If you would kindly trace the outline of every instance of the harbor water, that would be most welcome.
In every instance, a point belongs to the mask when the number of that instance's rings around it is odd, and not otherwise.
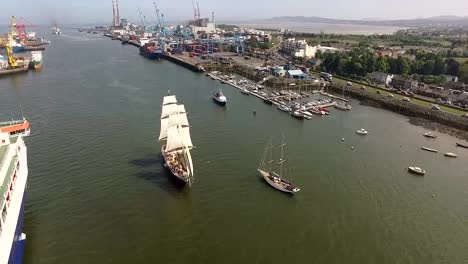
[[[31,136],[27,138],[29,175],[24,231],[27,235],[25,263],[337,263],[467,263],[468,254],[468,150],[454,147],[458,139],[440,133],[436,140],[422,137],[426,129],[409,124],[406,117],[385,110],[359,105],[358,101],[351,101],[353,108],[349,113],[331,109],[331,115],[300,121],[254,97],[241,94],[239,90],[166,61],[150,61],[140,56],[136,48],[96,35],[64,30],[62,35],[46,36],[52,41],[45,52],[43,70],[0,79],[0,120],[21,117],[21,111],[31,124]],[[162,99],[169,91],[177,95],[179,101],[185,104],[191,126],[192,141],[196,147],[192,152],[196,179],[191,189],[179,187],[163,168],[157,140]],[[276,191],[260,178],[256,171],[268,137],[273,136],[277,145],[283,132],[287,141],[287,177],[302,189],[293,197]],[[220,88],[229,100],[225,108],[213,103],[211,95]],[[408,166],[419,166],[427,170],[424,177],[411,175],[406,170]],[[355,131],[361,128],[368,130],[370,135],[360,137]],[[455,152],[459,158],[452,159],[442,156],[446,152]],[[439,153],[423,152],[422,146],[438,149]]]

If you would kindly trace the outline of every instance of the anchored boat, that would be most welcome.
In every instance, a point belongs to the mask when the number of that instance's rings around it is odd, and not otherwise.
[[[437,153],[438,151],[438,150],[426,147],[424,147],[420,148],[426,151]]]
[[[420,175],[425,175],[425,170],[424,170],[419,167],[408,167],[408,171],[415,174]]]
[[[281,151],[281,155],[280,159],[277,164],[279,165],[279,174],[272,170],[272,164],[273,163],[272,156],[273,146],[271,138],[268,142],[265,148],[264,153],[259,166],[258,171],[260,174],[269,185],[278,190],[287,193],[296,193],[300,191],[300,188],[299,188],[284,178],[283,173],[283,167],[286,160],[284,157],[284,154],[286,145],[283,138],[282,144],[280,145]]]
[[[190,130],[185,108],[183,104],[178,104],[175,96],[173,95],[163,97],[163,101],[161,117],[161,124],[159,140],[161,143],[161,150],[164,161],[164,166],[170,171],[173,176],[191,186],[194,180],[194,173],[192,160],[190,151],[193,147],[190,134]]]

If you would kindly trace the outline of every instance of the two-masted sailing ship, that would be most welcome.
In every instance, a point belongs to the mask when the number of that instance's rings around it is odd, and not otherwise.
[[[286,160],[284,157],[286,144],[283,135],[282,143],[279,147],[281,150],[281,155],[279,161],[275,164],[279,165],[279,174],[274,171],[272,167],[273,161],[273,151],[274,147],[271,138],[268,142],[265,148],[258,170],[260,174],[269,185],[280,191],[288,193],[296,193],[300,191],[300,189],[289,181],[285,179],[283,173],[284,169],[283,167]]]
[[[194,173],[192,160],[190,151],[193,147],[190,134],[190,130],[186,112],[183,104],[178,104],[175,94],[163,97],[163,102],[161,116],[161,126],[159,140],[161,143],[161,150],[164,161],[164,165],[176,178],[185,182],[190,186],[194,180]]]

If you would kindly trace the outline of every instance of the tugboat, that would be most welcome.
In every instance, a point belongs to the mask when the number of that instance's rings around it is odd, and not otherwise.
[[[213,95],[213,100],[218,104],[223,106],[227,103],[227,99],[226,98],[223,94],[221,90],[218,92],[214,92]]]

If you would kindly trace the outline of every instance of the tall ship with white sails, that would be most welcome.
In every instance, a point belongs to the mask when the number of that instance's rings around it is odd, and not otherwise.
[[[192,158],[190,151],[193,147],[190,134],[190,128],[184,104],[178,104],[175,94],[163,97],[163,102],[161,116],[161,125],[159,139],[161,143],[161,150],[164,161],[164,166],[170,171],[173,176],[191,186],[194,180],[194,174]]]
[[[22,137],[30,135],[30,126],[27,120],[23,119],[15,121],[0,122],[0,221],[0,263],[6,263],[13,264],[22,263],[22,259],[23,255],[26,236],[23,232],[24,207],[27,185],[28,170],[27,155],[27,148]]]

